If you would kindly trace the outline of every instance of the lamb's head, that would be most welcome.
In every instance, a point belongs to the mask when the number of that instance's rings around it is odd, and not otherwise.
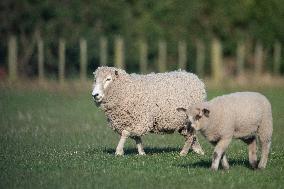
[[[209,119],[210,109],[208,105],[209,104],[203,103],[199,104],[197,104],[188,109],[182,108],[177,108],[177,111],[182,112],[184,112],[187,116],[187,125],[189,125],[196,130],[201,130],[207,128],[209,123]]]
[[[119,74],[123,71],[121,70],[116,68],[110,67],[99,67],[94,73],[93,71],[94,77],[94,81],[92,95],[95,102],[99,103],[103,100],[108,89],[112,84],[119,76]]]

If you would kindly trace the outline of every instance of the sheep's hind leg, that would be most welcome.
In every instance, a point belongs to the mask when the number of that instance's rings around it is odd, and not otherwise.
[[[260,125],[258,133],[259,135],[259,139],[261,146],[261,156],[260,161],[258,165],[258,169],[264,169],[266,166],[268,159],[269,151],[270,151],[272,132],[272,122],[271,115],[267,117],[269,118],[263,120],[261,125]]]
[[[221,161],[221,162],[223,169],[227,170],[228,168],[229,170],[229,164],[227,158],[225,154],[223,154]]]
[[[134,139],[136,143],[139,155],[145,155],[145,154],[142,143],[141,137],[137,137],[139,136],[135,137],[134,138]]]
[[[269,150],[270,150],[271,142],[269,141],[262,141],[262,140],[260,137],[261,147],[262,149],[260,150],[262,150],[260,162],[259,161],[258,168],[260,169],[264,169],[266,166],[268,158]]]
[[[124,155],[124,149],[123,151],[124,145],[125,143],[127,138],[130,136],[130,132],[129,132],[125,130],[123,130],[121,134],[121,137],[116,149],[115,155]]]

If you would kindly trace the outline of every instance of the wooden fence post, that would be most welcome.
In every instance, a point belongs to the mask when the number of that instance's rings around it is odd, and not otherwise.
[[[38,53],[38,74],[39,80],[40,82],[44,80],[44,44],[42,38],[38,37],[37,41]]]
[[[107,64],[107,53],[108,45],[107,40],[106,38],[102,36],[101,38],[100,36],[100,66],[106,66]]]
[[[148,51],[147,53],[148,49],[147,44],[144,40],[140,40],[139,42],[140,58],[139,64],[140,66],[140,73],[146,73],[147,71],[147,59]]]
[[[9,80],[11,80],[12,81],[17,79],[17,40],[15,36],[10,36],[8,43],[8,62],[9,76]]]
[[[237,75],[240,76],[244,74],[244,70],[245,58],[245,43],[242,41],[238,43],[237,46],[237,53],[236,51],[237,57],[236,55],[237,61]]]
[[[212,41],[211,52],[211,57],[212,67],[213,75],[213,79],[215,83],[216,84],[220,84],[220,82],[223,78],[223,63],[222,46],[219,40],[220,39],[215,38],[214,37]]]
[[[81,81],[85,81],[86,80],[87,66],[87,41],[85,39],[81,38],[80,41],[80,77]]]
[[[114,63],[115,67],[122,68],[120,69],[125,69],[124,58],[124,42],[122,38],[123,37],[117,36],[115,39],[115,50]]]
[[[59,41],[59,68],[58,67],[59,73],[59,83],[62,84],[64,83],[65,75],[65,40],[62,38],[60,38]]]
[[[197,52],[196,62],[197,72],[200,77],[204,77],[204,73],[205,57],[205,46],[203,41],[199,40],[197,40],[196,43],[196,54]]]
[[[279,41],[277,41],[274,43],[273,56],[273,71],[275,75],[280,75],[281,59],[281,45]]]
[[[167,64],[166,66],[167,58],[167,45],[165,41],[161,40],[160,42],[159,40],[158,47],[158,71],[161,72],[165,72],[167,69]]]
[[[260,76],[262,72],[263,62],[263,58],[264,56],[263,51],[263,47],[261,42],[259,41],[257,41],[255,49],[254,59],[255,67],[255,74],[256,76]]]
[[[178,46],[178,60],[179,68],[183,70],[186,70],[187,56],[187,46],[185,41],[179,41]]]

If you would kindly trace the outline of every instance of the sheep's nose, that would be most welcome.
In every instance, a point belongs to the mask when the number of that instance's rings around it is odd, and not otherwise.
[[[100,94],[97,93],[95,94],[91,95],[95,98]]]

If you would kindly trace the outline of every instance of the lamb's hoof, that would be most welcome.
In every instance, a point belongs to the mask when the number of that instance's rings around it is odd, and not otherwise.
[[[218,167],[215,167],[211,166],[210,170],[215,171],[219,170],[218,169]]]
[[[258,166],[257,170],[264,170],[266,168],[263,166]]]
[[[180,156],[186,156],[187,154],[187,152],[183,151],[181,151],[180,154]]]
[[[117,156],[123,156],[124,155],[124,151],[116,151],[115,154]]]
[[[224,170],[229,170],[229,166],[222,166]]]
[[[139,155],[142,156],[146,155],[146,153],[144,152],[140,152]]]
[[[204,155],[205,154],[203,150],[199,148],[193,148],[193,151],[196,153],[200,155]]]
[[[254,162],[250,162],[250,164],[253,170],[256,170],[258,168],[257,161],[252,161]]]

